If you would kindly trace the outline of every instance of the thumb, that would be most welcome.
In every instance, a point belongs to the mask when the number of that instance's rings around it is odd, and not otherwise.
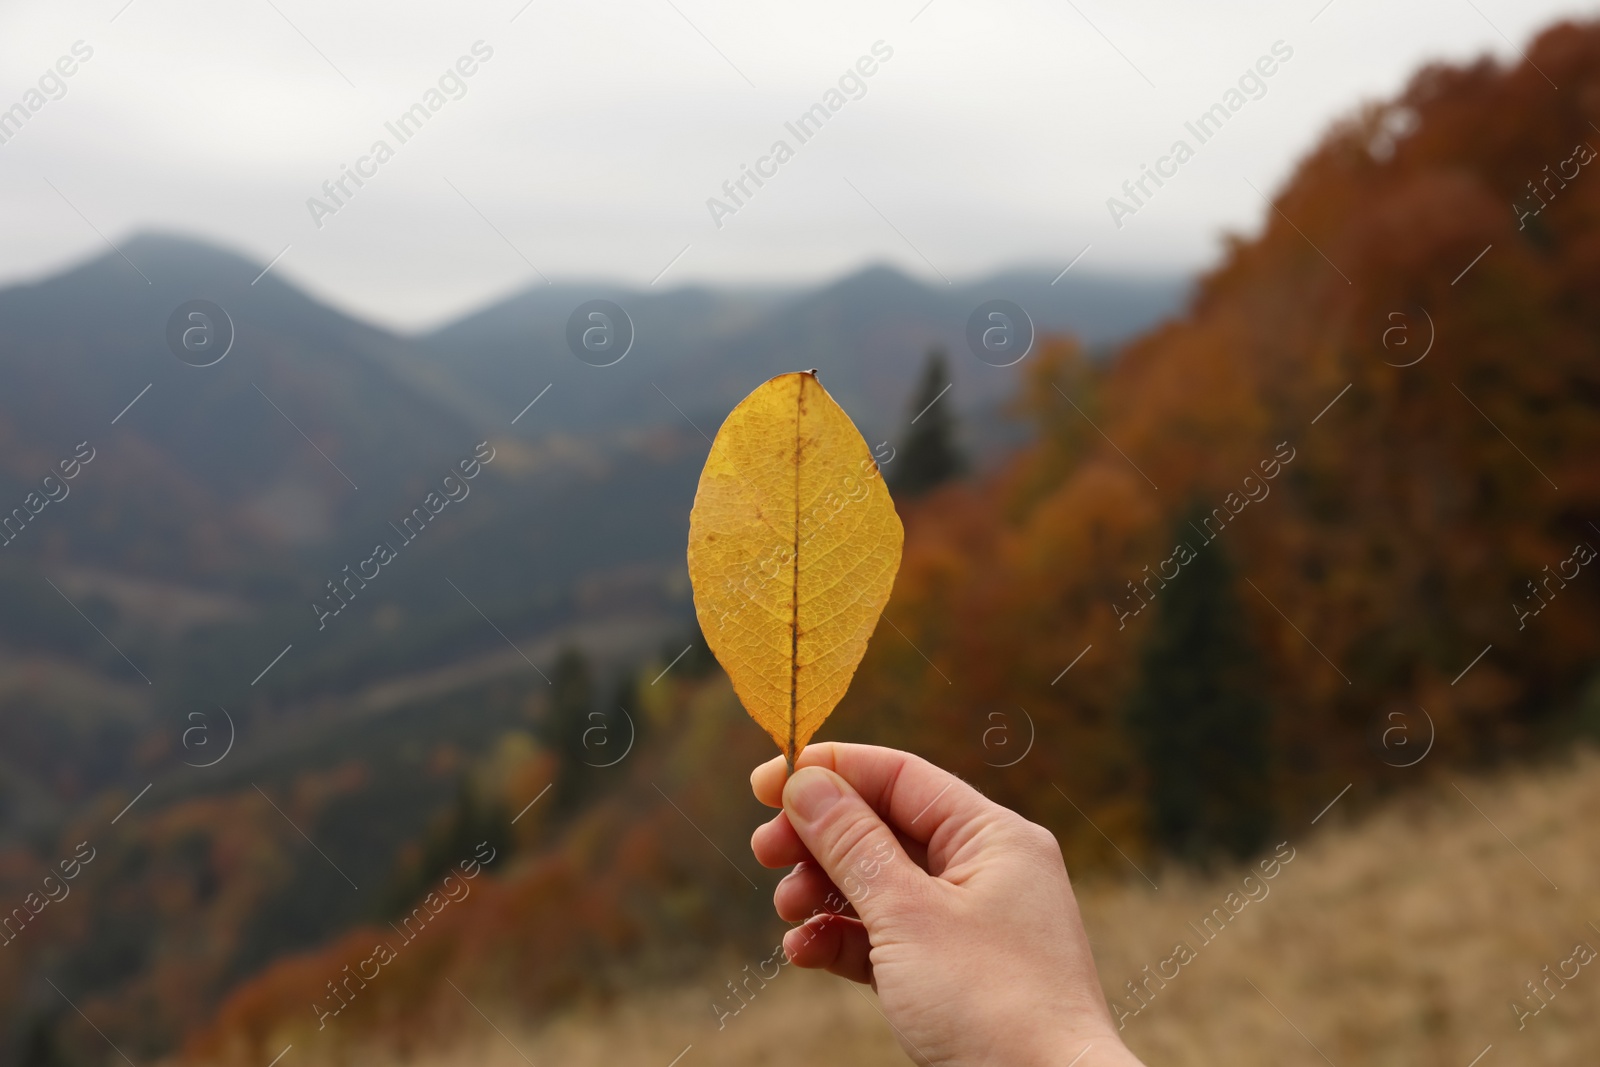
[[[892,831],[844,778],[823,767],[811,766],[799,768],[783,787],[783,807],[794,830],[870,930],[885,919],[927,876],[906,854]]]

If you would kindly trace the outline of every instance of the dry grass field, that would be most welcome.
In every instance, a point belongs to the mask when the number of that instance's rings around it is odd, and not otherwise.
[[[1127,1042],[1153,1067],[1169,1065],[1427,1067],[1579,1066],[1600,1062],[1600,966],[1583,966],[1565,985],[1549,980],[1548,1006],[1519,1020],[1510,1004],[1540,1005],[1524,984],[1558,971],[1580,942],[1600,949],[1600,756],[1585,751],[1566,765],[1527,769],[1489,780],[1444,777],[1356,822],[1342,820],[1349,796],[1312,827],[1286,835],[1293,857],[1270,882],[1244,881],[1250,867],[1201,878],[1174,870],[1149,872],[1160,885],[1091,883],[1078,886],[1108,996],[1136,1007],[1124,983],[1158,967],[1183,940],[1194,954],[1164,986],[1151,980],[1143,1009],[1125,1021]],[[418,1067],[610,1066],[815,1065],[838,1067],[905,1062],[870,993],[817,974],[786,970],[719,1032],[710,1004],[716,990],[742,966],[732,961],[691,987],[572,1015],[532,1030],[482,1004],[503,1034],[473,1013],[471,1030],[451,1050],[406,1061]],[[1232,894],[1237,912],[1208,944],[1195,931]],[[362,1054],[349,1062],[387,1063]]]

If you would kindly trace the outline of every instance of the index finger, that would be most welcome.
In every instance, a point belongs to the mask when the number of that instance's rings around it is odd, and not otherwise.
[[[899,834],[926,845],[938,827],[953,819],[961,822],[1002,810],[962,780],[918,756],[886,747],[820,741],[802,750],[796,767],[820,766],[838,773]],[[750,777],[755,798],[771,807],[780,807],[787,776],[783,757],[779,756],[757,767]]]

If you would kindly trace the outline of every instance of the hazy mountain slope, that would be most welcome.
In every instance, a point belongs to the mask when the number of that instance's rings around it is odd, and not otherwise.
[[[251,550],[323,541],[341,520],[371,511],[376,498],[481,440],[478,427],[403,375],[407,342],[335,312],[268,274],[256,281],[262,266],[213,247],[169,237],[139,237],[123,243],[127,259],[112,252],[45,281],[0,291],[0,393],[8,398],[0,422],[6,501],[18,498],[85,439],[97,456],[76,486],[93,504],[62,503],[59,511],[94,511],[92,521],[68,522],[47,510],[11,551],[35,555],[48,535],[57,554],[189,575],[239,567]],[[177,306],[191,299],[208,299],[224,307],[236,330],[232,349],[220,363],[202,369],[180,362],[167,347],[167,321]]]
[[[516,424],[487,398],[451,383],[409,341],[343,316],[231,252],[176,238],[142,237],[121,243],[130,263],[113,251],[45,281],[0,291],[0,501],[22,508],[31,490],[58,494],[0,552],[0,787],[1,841],[42,831],[88,795],[161,769],[189,782],[173,750],[191,712],[229,707],[243,735],[293,736],[284,721],[338,694],[506,648],[480,609],[518,641],[598,617],[650,618],[674,631],[684,613],[684,589],[671,583],[698,464],[699,437],[686,426],[648,440],[615,432],[602,439],[555,434],[539,420],[558,406],[549,401]],[[312,603],[336,605],[326,584],[371,555],[376,541],[404,544],[395,528],[484,440],[496,451],[466,499],[451,506],[337,617],[320,627]],[[232,351],[213,367],[190,367],[167,350],[166,319],[181,302],[199,297],[221,304],[237,329]],[[93,457],[64,488],[41,480],[82,443]],[[251,682],[291,643],[295,648],[258,685]]]
[[[968,412],[982,409],[1014,391],[1016,370],[987,367],[971,356],[964,338],[966,320],[980,302],[1009,298],[1027,309],[1039,332],[1072,332],[1094,346],[1122,340],[1177,309],[1188,288],[1179,278],[1112,277],[1073,271],[1052,287],[1050,271],[1011,271],[986,280],[948,287],[924,283],[891,268],[873,266],[812,290],[637,290],[581,285],[541,286],[497,303],[420,338],[452,375],[507,403],[554,383],[551,395],[564,397],[551,423],[576,432],[670,422],[682,417],[661,397],[663,392],[693,417],[723,412],[761,380],[788,370],[813,367],[866,432],[881,437],[900,429],[908,390],[930,345],[942,345],[954,354],[955,402]],[[580,303],[592,299],[609,299],[627,310],[637,332],[634,348],[621,363],[603,369],[573,359],[564,337],[567,318]]]

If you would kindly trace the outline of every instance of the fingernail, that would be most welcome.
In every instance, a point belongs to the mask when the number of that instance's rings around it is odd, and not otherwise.
[[[807,823],[813,823],[820,819],[843,795],[831,774],[819,768],[802,768],[790,779],[784,791],[785,806],[797,817]]]

